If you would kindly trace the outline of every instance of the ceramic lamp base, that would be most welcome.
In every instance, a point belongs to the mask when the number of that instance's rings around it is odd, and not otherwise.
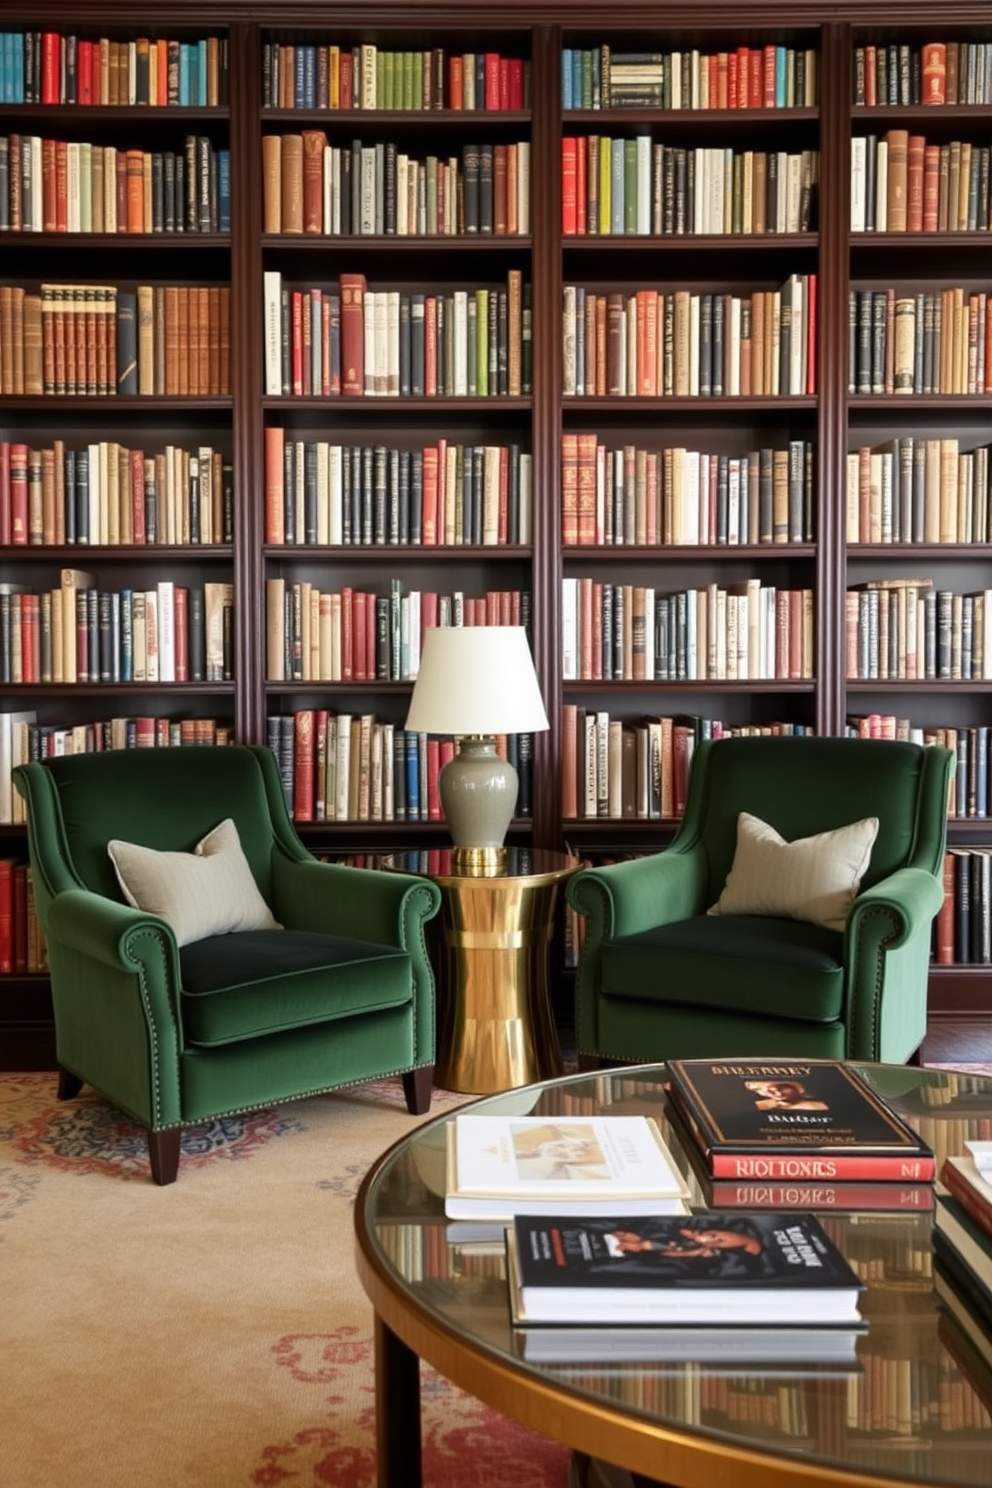
[[[495,738],[473,736],[461,739],[456,755],[440,771],[438,786],[441,805],[459,858],[483,868],[496,863],[516,807],[519,783],[517,773],[512,765],[497,754]]]

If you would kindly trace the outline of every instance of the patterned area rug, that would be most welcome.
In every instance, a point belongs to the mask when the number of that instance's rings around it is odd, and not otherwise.
[[[164,1190],[150,1183],[143,1133],[88,1089],[75,1101],[59,1104],[52,1074],[0,1075],[0,1271],[4,1280],[0,1348],[5,1364],[0,1404],[1,1477],[12,1488],[47,1488],[64,1479],[84,1488],[370,1488],[375,1482],[372,1311],[353,1273],[352,1208],[359,1183],[376,1156],[417,1122],[406,1113],[399,1082],[388,1081],[191,1130],[184,1138],[179,1180]],[[423,1371],[425,1484],[453,1488],[564,1488],[569,1452],[509,1422],[427,1369]],[[463,1100],[438,1092],[433,1114]]]

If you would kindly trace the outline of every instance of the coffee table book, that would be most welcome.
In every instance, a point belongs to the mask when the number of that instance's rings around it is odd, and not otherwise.
[[[939,1192],[935,1208],[933,1237],[935,1249],[946,1255],[948,1246],[952,1252],[952,1260],[968,1273],[984,1302],[986,1312],[992,1317],[992,1236],[979,1225],[955,1198]]]
[[[858,1372],[861,1367],[857,1354],[857,1340],[866,1330],[837,1327],[747,1327],[601,1324],[596,1326],[566,1325],[520,1326],[514,1329],[514,1351],[529,1362],[559,1364],[611,1366],[649,1362],[660,1367],[679,1367],[687,1363],[703,1364],[709,1372],[739,1374],[753,1369],[763,1374],[785,1375]]]
[[[942,1184],[986,1234],[992,1236],[992,1175],[981,1169],[970,1155],[948,1155],[941,1167],[939,1176]]]
[[[517,1216],[507,1231],[507,1267],[511,1319],[518,1326],[547,1324],[716,1325],[856,1328],[862,1322],[857,1306],[862,1283],[814,1215],[793,1213],[721,1213],[649,1216],[617,1210],[612,1217]]]
[[[665,1091],[703,1156],[711,1178],[836,1182],[861,1181],[909,1184],[933,1181],[935,1166],[933,1150],[882,1099],[854,1069],[837,1060],[670,1060]]]
[[[645,1116],[561,1117],[497,1116],[459,1114],[447,1127],[447,1172],[445,1212],[449,1219],[478,1221],[509,1220],[519,1213],[613,1214],[623,1207],[635,1207],[640,1214],[685,1214],[689,1190],[654,1120]]]

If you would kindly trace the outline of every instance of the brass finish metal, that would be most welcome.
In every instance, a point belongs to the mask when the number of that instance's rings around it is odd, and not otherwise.
[[[447,849],[429,853],[396,853],[383,860],[383,866],[426,874],[442,888],[440,919],[428,927],[438,951],[434,958],[438,989],[438,1010],[435,1084],[454,1091],[478,1094],[494,1093],[551,1078],[562,1073],[562,1061],[549,998],[548,961],[559,884],[579,867],[577,859],[552,851],[505,848],[503,865],[466,856],[463,850]]]

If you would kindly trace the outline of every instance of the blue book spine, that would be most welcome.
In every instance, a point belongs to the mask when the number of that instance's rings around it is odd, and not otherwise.
[[[785,107],[787,103],[787,48],[783,45],[777,45],[776,51],[775,96],[776,107]]]
[[[120,682],[130,682],[134,680],[133,665],[133,590],[125,589],[120,592]]]
[[[190,44],[180,43],[179,53],[178,106],[190,106],[190,77],[193,66],[193,61]]]
[[[229,233],[231,229],[231,194],[230,171],[230,151],[226,148],[217,150],[218,210],[218,231],[222,233]]]
[[[577,109],[584,107],[585,103],[583,96],[583,54],[581,49],[576,49],[573,54],[572,89],[573,107]]]
[[[294,107],[298,109],[306,108],[305,91],[305,47],[299,44],[295,49],[294,60],[295,64],[294,73]]]
[[[561,55],[562,110],[570,110],[574,107],[573,96],[573,49],[569,47],[563,47]]]
[[[405,731],[406,820],[417,820],[421,819],[420,798],[419,743],[420,735],[411,731]]]
[[[201,38],[196,45],[196,87],[194,95],[198,107],[206,107],[208,103],[208,76],[207,43],[206,38]]]
[[[317,105],[316,52],[315,45],[307,45],[302,48],[304,55],[304,108],[313,110]]]

